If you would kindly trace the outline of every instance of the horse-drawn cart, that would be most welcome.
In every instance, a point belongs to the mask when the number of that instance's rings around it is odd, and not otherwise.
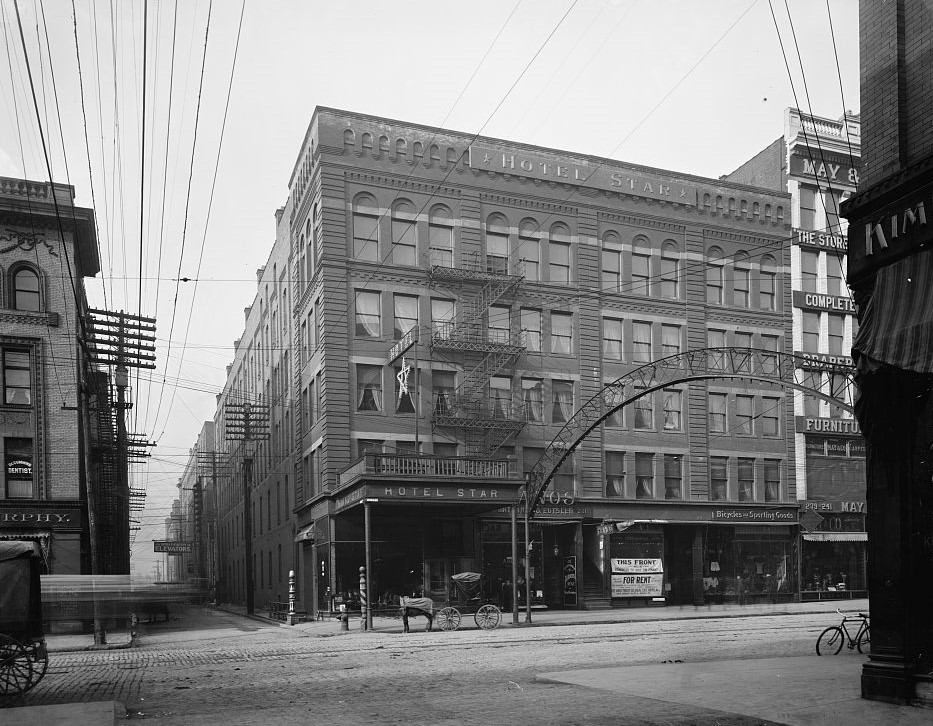
[[[42,624],[42,611],[40,578],[41,558],[38,542],[23,540],[0,540],[0,648],[0,697],[19,695],[26,692],[42,679],[47,669],[48,659]]]

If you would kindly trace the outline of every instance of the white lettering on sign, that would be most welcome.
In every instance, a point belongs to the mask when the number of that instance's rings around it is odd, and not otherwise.
[[[474,488],[459,488],[455,490],[444,490],[438,487],[412,486],[385,486],[384,491],[384,496],[398,498],[416,498],[420,499],[429,498],[433,499],[453,497],[463,499],[499,499],[499,493],[497,489]]]
[[[805,418],[805,431],[810,432],[832,433],[853,434],[859,434],[860,430],[857,420],[853,419],[808,418]]]
[[[795,240],[796,244],[830,250],[847,251],[848,245],[847,237],[844,235],[830,234],[822,232],[795,229]]]
[[[865,255],[869,256],[874,254],[876,242],[879,249],[889,248],[889,238],[892,243],[901,236],[906,236],[916,228],[927,225],[924,202],[920,201],[914,206],[895,212],[889,218],[867,223],[865,227]]]
[[[0,514],[0,522],[26,522],[49,523],[68,523],[72,521],[70,515],[66,514],[51,513],[5,512]]]

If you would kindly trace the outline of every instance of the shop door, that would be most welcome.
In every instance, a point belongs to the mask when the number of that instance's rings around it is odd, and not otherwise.
[[[693,604],[693,570],[692,551],[694,536],[694,528],[690,526],[682,526],[670,525],[667,531],[665,539],[666,551],[665,556],[666,582],[669,589],[667,599],[669,604]]]
[[[429,597],[437,603],[443,603],[449,600],[450,576],[455,573],[455,561],[447,558],[426,559],[424,580],[425,596]]]

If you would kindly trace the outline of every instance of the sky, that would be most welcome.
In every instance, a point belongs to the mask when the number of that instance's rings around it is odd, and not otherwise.
[[[274,212],[286,202],[289,178],[315,105],[326,106],[713,178],[729,173],[782,134],[785,108],[794,106],[828,119],[859,110],[857,0],[473,0],[469,3],[425,0],[323,2],[311,0],[0,0],[3,49],[0,66],[0,176],[47,180],[74,185],[77,205],[95,208],[103,273],[86,282],[91,305],[157,318],[157,369],[134,381],[131,429],[157,443],[148,462],[134,468],[132,486],[147,489],[147,500],[133,548],[133,573],[150,577],[163,555],[153,555],[151,540],[161,538],[186,458],[204,421],[210,419],[243,325],[243,309],[254,301],[257,269],[265,263],[275,236]]]

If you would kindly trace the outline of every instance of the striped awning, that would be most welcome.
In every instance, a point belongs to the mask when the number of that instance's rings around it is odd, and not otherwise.
[[[804,533],[802,536],[804,540],[809,541],[867,541],[867,532],[814,532],[812,533]]]
[[[858,333],[853,344],[853,357],[860,368],[881,363],[900,369],[920,373],[933,373],[933,357],[929,354],[933,346],[933,254],[926,250],[880,268],[877,272],[873,291],[864,309]],[[859,361],[861,355],[867,360]]]

